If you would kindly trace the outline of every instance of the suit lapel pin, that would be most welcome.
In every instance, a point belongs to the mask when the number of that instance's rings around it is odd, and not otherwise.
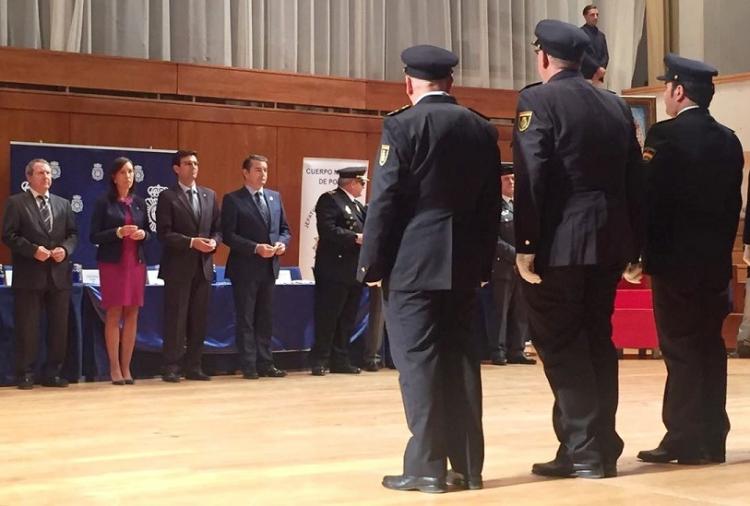
[[[269,201],[273,201],[273,197],[272,196],[268,196],[267,198]]]

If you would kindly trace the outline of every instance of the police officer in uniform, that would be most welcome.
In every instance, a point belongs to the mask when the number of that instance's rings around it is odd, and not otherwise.
[[[352,333],[363,286],[356,276],[357,264],[363,237],[362,231],[365,219],[365,207],[357,199],[361,194],[367,179],[364,175],[367,167],[349,167],[338,170],[339,179],[337,188],[320,195],[315,208],[319,240],[317,247],[314,267],[315,285],[314,313],[315,317],[315,341],[310,353],[312,375],[322,376],[329,372],[351,374],[360,374],[360,369],[349,362],[349,339]]]
[[[727,355],[721,332],[723,321],[729,311],[729,281],[731,277],[732,253],[740,213],[742,172],[744,163],[742,146],[733,131],[719,123],[710,114],[708,108],[714,92],[713,77],[718,74],[716,69],[702,62],[670,54],[665,57],[666,74],[658,79],[666,81],[664,98],[667,114],[673,118],[656,124],[648,132],[643,153],[648,181],[648,223],[644,259],[646,271],[651,274],[655,316],[660,345],[668,371],[663,403],[663,421],[668,431],[656,449],[639,452],[638,458],[646,462],[690,464],[720,463],[725,461],[725,441],[730,427],[726,409]]]
[[[496,130],[485,118],[458,104],[450,94],[453,68],[459,59],[446,49],[426,45],[407,48],[401,56],[404,63],[406,92],[413,105],[392,113],[385,119],[369,208],[358,275],[360,280],[383,283],[386,319],[393,360],[398,371],[407,422],[412,435],[405,450],[402,474],[384,477],[382,485],[390,489],[444,492],[447,481],[468,488],[481,488],[484,452],[480,360],[485,342],[471,332],[477,287],[490,280],[496,237],[499,189],[497,171],[500,162]],[[447,472],[448,459],[454,470]]]
[[[490,357],[494,365],[519,364],[532,365],[536,363],[535,359],[527,357],[524,352],[525,344],[529,336],[526,308],[520,288],[519,278],[515,268],[514,210],[513,197],[514,185],[513,164],[503,163],[500,168],[501,194],[496,250],[492,273],[492,307],[486,308],[489,317],[488,325]]]
[[[614,428],[618,398],[618,357],[611,338],[611,322],[616,286],[627,262],[638,258],[640,230],[638,196],[640,189],[640,150],[630,109],[622,99],[585,81],[579,70],[582,55],[589,43],[588,36],[578,27],[556,20],[542,20],[535,26],[537,67],[544,84],[523,89],[519,96],[517,120],[513,135],[515,180],[515,216],[516,260],[528,306],[531,332],[554,396],[553,427],[560,443],[555,460],[532,466],[532,473],[546,476],[615,477],[616,463],[624,444]]]

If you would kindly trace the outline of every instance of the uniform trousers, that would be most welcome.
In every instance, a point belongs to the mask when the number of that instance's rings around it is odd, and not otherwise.
[[[350,284],[316,278],[314,306],[315,326],[315,341],[310,353],[310,360],[313,365],[329,365],[333,367],[345,366],[350,364],[349,355],[349,339],[353,331],[363,287],[361,284]]]
[[[664,394],[662,415],[667,431],[660,446],[678,455],[701,456],[705,453],[711,457],[724,459],[725,453],[725,440],[731,426],[726,412],[727,358],[725,345],[721,332],[723,321],[729,311],[729,280],[724,276],[718,276],[696,270],[678,275],[652,275],[654,311],[660,346],[667,368],[667,377]]]
[[[545,373],[554,395],[554,402],[552,415],[554,431],[560,443],[556,459],[562,463],[598,464],[607,465],[614,464],[622,452],[623,442],[615,430],[615,418],[618,401],[618,355],[611,338],[612,330],[611,320],[617,283],[622,272],[622,265],[613,267],[591,266],[552,267],[544,270],[541,284],[522,283],[528,306],[530,327],[534,345],[543,363]]]
[[[407,444],[404,455],[404,475],[445,477],[448,459],[455,471],[472,476],[481,475],[484,458],[484,443],[482,423],[482,396],[480,366],[481,354],[484,344],[481,338],[472,332],[476,294],[475,290],[429,291],[390,291],[386,290],[385,304],[386,322],[393,361],[399,373],[399,382],[408,426],[412,435]]]
[[[494,278],[491,283],[493,307],[485,309],[485,320],[489,335],[488,342],[492,358],[510,357],[515,358],[524,356],[525,343],[529,335],[528,324],[525,303],[521,289],[519,276],[514,273],[510,279]]]

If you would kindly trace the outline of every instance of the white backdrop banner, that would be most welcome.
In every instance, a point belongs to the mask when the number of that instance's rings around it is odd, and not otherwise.
[[[302,168],[300,236],[299,265],[303,279],[314,280],[313,271],[315,249],[318,241],[317,224],[315,212],[315,206],[320,195],[337,187],[338,177],[335,171],[342,168],[354,166],[368,166],[368,160],[313,158],[304,158]],[[359,200],[364,204],[366,195],[364,191]]]

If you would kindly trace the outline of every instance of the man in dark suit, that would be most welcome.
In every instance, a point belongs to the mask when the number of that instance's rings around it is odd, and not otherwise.
[[[157,235],[163,246],[159,277],[165,281],[164,312],[164,372],[162,379],[168,382],[180,382],[180,364],[187,379],[205,381],[211,378],[202,371],[201,364],[202,348],[207,326],[207,314],[213,270],[213,253],[221,241],[220,224],[220,214],[215,192],[208,188],[196,185],[199,166],[196,152],[181,150],[174,155],[172,167],[178,179],[177,185],[162,192],[159,196],[156,213]]]
[[[373,283],[382,281],[385,297],[386,321],[393,360],[400,374],[400,385],[408,425],[412,435],[405,450],[403,474],[383,477],[383,486],[396,490],[445,491],[447,481],[469,488],[481,488],[484,451],[480,362],[485,342],[472,331],[476,292],[482,282],[489,282],[496,239],[499,185],[497,173],[500,163],[496,129],[483,116],[457,104],[451,95],[452,69],[459,60],[452,52],[433,46],[416,46],[403,51],[406,92],[413,106],[389,114],[384,121],[373,191],[364,232],[365,241],[359,263],[359,279]],[[454,470],[447,473],[448,459]]]
[[[236,315],[236,343],[244,379],[257,379],[259,375],[270,377],[284,377],[287,373],[275,367],[271,349],[272,323],[272,303],[274,287],[279,270],[279,257],[284,254],[291,238],[280,194],[265,187],[268,175],[268,158],[262,155],[252,154],[242,163],[243,187],[226,195],[223,200],[221,218],[224,242],[230,249],[224,276],[232,281]]]
[[[708,108],[714,93],[713,76],[718,74],[716,69],[704,63],[670,54],[665,58],[667,73],[658,79],[666,81],[664,98],[667,114],[674,118],[654,124],[648,133],[643,154],[648,176],[648,215],[647,238],[643,255],[646,271],[651,275],[655,316],[660,346],[668,371],[664,394],[663,419],[667,432],[656,449],[639,452],[638,458],[646,462],[690,464],[720,463],[725,461],[726,439],[730,426],[726,411],[727,355],[721,331],[723,321],[729,311],[729,284],[732,266],[732,252],[740,214],[742,173],[744,163],[742,146],[733,131],[719,123],[710,114]]]
[[[317,246],[314,265],[315,287],[314,313],[315,317],[315,341],[310,353],[312,374],[322,376],[328,372],[350,374],[360,374],[360,369],[349,362],[349,339],[352,333],[363,286],[356,276],[357,263],[363,236],[362,232],[365,219],[365,208],[357,199],[362,193],[366,182],[365,167],[348,167],[337,171],[339,177],[338,188],[320,195],[315,208],[319,240]]]
[[[529,337],[528,322],[525,305],[520,288],[520,281],[515,268],[514,207],[513,203],[514,189],[513,164],[502,163],[500,171],[501,185],[501,194],[497,241],[492,273],[492,306],[487,308],[490,357],[493,364],[498,365],[515,364],[534,365],[537,360],[527,357],[524,352],[525,344]]]
[[[67,351],[68,318],[71,284],[71,269],[70,256],[77,245],[77,230],[70,202],[49,192],[52,181],[51,170],[47,160],[33,159],[27,165],[25,171],[29,189],[10,197],[7,202],[3,224],[3,242],[11,249],[14,271],[12,285],[14,297],[16,336],[15,342],[17,383],[19,389],[32,389],[34,384],[34,371],[39,339],[39,326],[42,312],[46,312],[48,328],[46,362],[43,367],[42,385],[56,387],[67,387],[69,382],[59,374]]]
[[[585,51],[581,69],[585,78],[591,80],[595,83],[602,83],[605,75],[609,60],[608,49],[605,34],[598,29],[599,12],[597,6],[591,4],[585,6],[582,13],[586,23],[580,27],[589,36],[590,44]]]
[[[578,27],[556,20],[542,20],[536,26],[537,69],[544,83],[520,91],[517,118],[513,135],[515,182],[515,231],[517,263],[528,308],[531,333],[555,398],[552,424],[560,444],[554,461],[533,465],[532,473],[547,476],[611,477],[617,475],[616,464],[624,444],[614,428],[618,397],[618,357],[611,338],[611,323],[616,287],[626,263],[639,256],[641,171],[639,146],[630,109],[622,99],[585,81],[579,70],[584,50],[589,44],[588,36]]]

